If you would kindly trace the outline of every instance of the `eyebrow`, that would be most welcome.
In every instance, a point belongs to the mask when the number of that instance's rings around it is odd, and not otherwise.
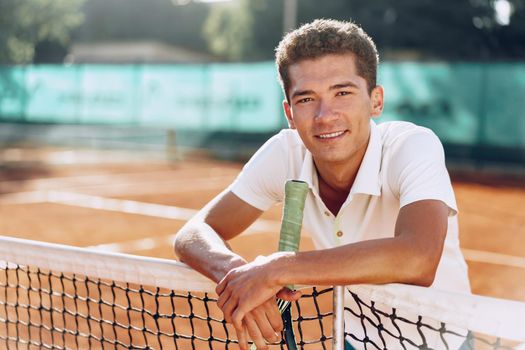
[[[329,90],[335,90],[343,88],[358,88],[358,85],[352,82],[348,81],[336,84],[329,87]],[[314,90],[299,90],[297,91],[296,91],[292,94],[291,99],[295,98],[295,97],[307,95],[314,94]]]
[[[329,90],[334,90],[344,88],[358,88],[358,85],[350,81],[346,81],[348,82],[344,82],[330,86]]]
[[[293,93],[291,97],[292,99],[299,96],[309,95],[314,93],[313,90],[298,90]]]

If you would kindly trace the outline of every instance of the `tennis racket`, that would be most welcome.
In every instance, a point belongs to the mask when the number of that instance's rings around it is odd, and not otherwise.
[[[285,193],[278,251],[298,251],[300,240],[300,235],[302,224],[305,201],[308,190],[308,186],[305,182],[294,180],[288,180],[285,185]],[[296,350],[297,346],[295,341],[295,337],[292,325],[291,307],[290,302],[278,299],[278,307],[283,319],[284,333],[284,337],[288,350]],[[252,344],[250,350],[257,350],[255,344]],[[287,288],[294,290],[294,285],[288,285]]]

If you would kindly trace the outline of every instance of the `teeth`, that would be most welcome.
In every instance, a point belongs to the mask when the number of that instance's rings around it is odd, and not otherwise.
[[[319,138],[325,139],[332,138],[342,135],[345,132],[343,131],[339,131],[341,132],[337,132],[326,134],[318,135]]]

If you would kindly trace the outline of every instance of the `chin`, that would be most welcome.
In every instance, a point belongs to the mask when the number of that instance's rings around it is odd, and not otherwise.
[[[352,157],[351,156],[350,154],[337,154],[331,153],[333,154],[319,153],[321,154],[313,155],[313,157],[318,161],[319,161],[327,163],[340,163],[348,160]]]

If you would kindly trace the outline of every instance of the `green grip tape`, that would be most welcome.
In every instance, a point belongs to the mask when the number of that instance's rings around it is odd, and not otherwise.
[[[278,251],[298,251],[299,247],[301,230],[303,217],[303,212],[308,191],[308,184],[304,182],[295,180],[288,180],[285,185],[285,195]],[[285,329],[286,342],[289,349],[296,349],[296,345],[294,341],[293,329],[291,327],[291,316],[289,307],[280,311],[287,313],[289,325]],[[256,344],[252,344],[249,350],[257,350]],[[295,288],[289,284],[288,288],[292,290]]]
[[[285,185],[285,195],[279,243],[278,251],[298,251],[299,246],[301,229],[306,196],[308,192],[308,186],[305,182],[293,180],[288,180]]]
[[[300,238],[305,202],[308,191],[308,184],[302,181],[290,180],[285,183],[285,196],[279,243],[278,251],[289,251],[296,252],[299,248]],[[292,290],[294,289],[294,285],[289,285],[288,288]]]

